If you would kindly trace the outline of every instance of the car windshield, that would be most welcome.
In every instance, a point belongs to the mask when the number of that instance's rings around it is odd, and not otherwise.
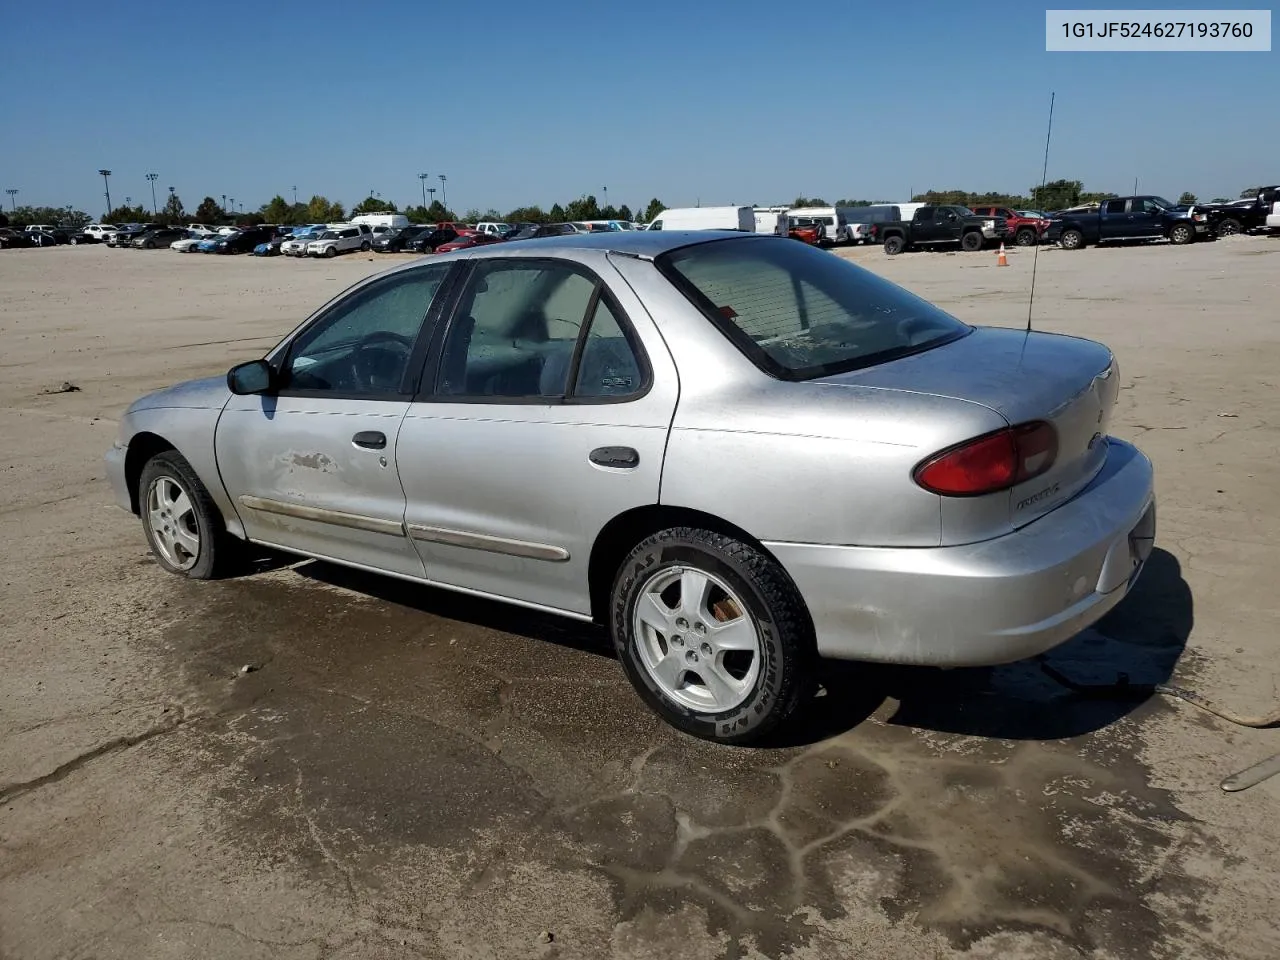
[[[334,240],[339,239],[338,233],[331,231],[325,231],[318,239],[325,240]]]
[[[1166,209],[1173,209],[1176,205],[1165,199],[1157,196],[1147,198],[1156,204]]]
[[[786,380],[803,380],[872,365],[933,347],[968,334],[970,328],[937,307],[843,259],[804,244],[786,243],[764,238],[745,238],[701,243],[673,250],[657,258],[658,268],[754,362],[770,374]]]

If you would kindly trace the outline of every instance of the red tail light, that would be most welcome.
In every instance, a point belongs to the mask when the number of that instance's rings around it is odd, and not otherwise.
[[[933,455],[920,463],[913,472],[914,481],[926,490],[944,496],[977,496],[1007,489],[1046,472],[1053,464],[1057,451],[1057,436],[1054,427],[1047,422],[1035,421],[981,436]]]

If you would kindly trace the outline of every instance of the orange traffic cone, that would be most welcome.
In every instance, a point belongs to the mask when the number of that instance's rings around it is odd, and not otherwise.
[[[999,248],[997,266],[1004,267],[1009,265],[1006,254],[1005,248],[1003,242],[1002,242]]]

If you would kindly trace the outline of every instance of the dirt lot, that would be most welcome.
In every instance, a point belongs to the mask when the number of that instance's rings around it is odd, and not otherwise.
[[[322,300],[397,257],[303,263],[84,248],[0,252],[0,900],[0,958],[683,958],[1275,958],[1280,948],[1280,777],[1236,795],[1219,790],[1221,778],[1280,750],[1280,734],[1237,728],[1173,700],[1088,700],[1064,692],[1029,664],[975,671],[836,670],[791,741],[761,750],[717,748],[672,733],[638,704],[598,634],[581,627],[308,561],[218,583],[188,583],[161,573],[147,555],[139,523],[111,505],[101,463],[120,412],[139,393],[259,355]],[[1116,430],[1155,459],[1161,511],[1158,549],[1135,593],[1106,621],[1053,653],[1058,667],[1083,679],[1175,680],[1250,714],[1272,710],[1280,693],[1280,508],[1280,239],[1234,238],[1213,244],[1040,254],[1035,326],[1106,340],[1119,357],[1124,386]],[[1024,324],[1032,254],[1019,250],[998,270],[994,254],[885,256],[863,248],[852,257],[975,323]]]

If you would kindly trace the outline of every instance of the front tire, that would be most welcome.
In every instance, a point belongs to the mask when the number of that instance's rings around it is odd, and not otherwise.
[[[644,701],[672,726],[697,737],[727,744],[742,744],[761,739],[789,719],[812,686],[814,645],[811,622],[798,591],[779,565],[759,549],[728,536],[695,528],[682,527],[663,530],[638,544],[618,569],[611,596],[611,627],[615,650],[632,685]]]
[[[371,245],[370,241],[362,241],[361,248],[362,252],[367,252],[371,250]]]
[[[1242,227],[1240,221],[1230,218],[1221,220],[1216,231],[1219,237],[1223,237],[1236,235],[1242,233]]]
[[[153,456],[141,470],[138,487],[138,502],[147,541],[159,566],[167,572],[193,579],[212,579],[223,574],[238,558],[239,542],[227,533],[221,516],[208,491],[185,458],[175,451],[169,450]]]
[[[324,255],[327,258],[331,258],[336,257],[338,252],[336,247],[330,247],[325,250]]]
[[[1033,229],[1025,228],[1019,230],[1015,236],[1015,244],[1019,246],[1031,246],[1037,244],[1037,232]]]
[[[962,235],[961,244],[962,249],[967,252],[976,252],[981,250],[984,245],[984,238],[981,232],[973,230]]]

